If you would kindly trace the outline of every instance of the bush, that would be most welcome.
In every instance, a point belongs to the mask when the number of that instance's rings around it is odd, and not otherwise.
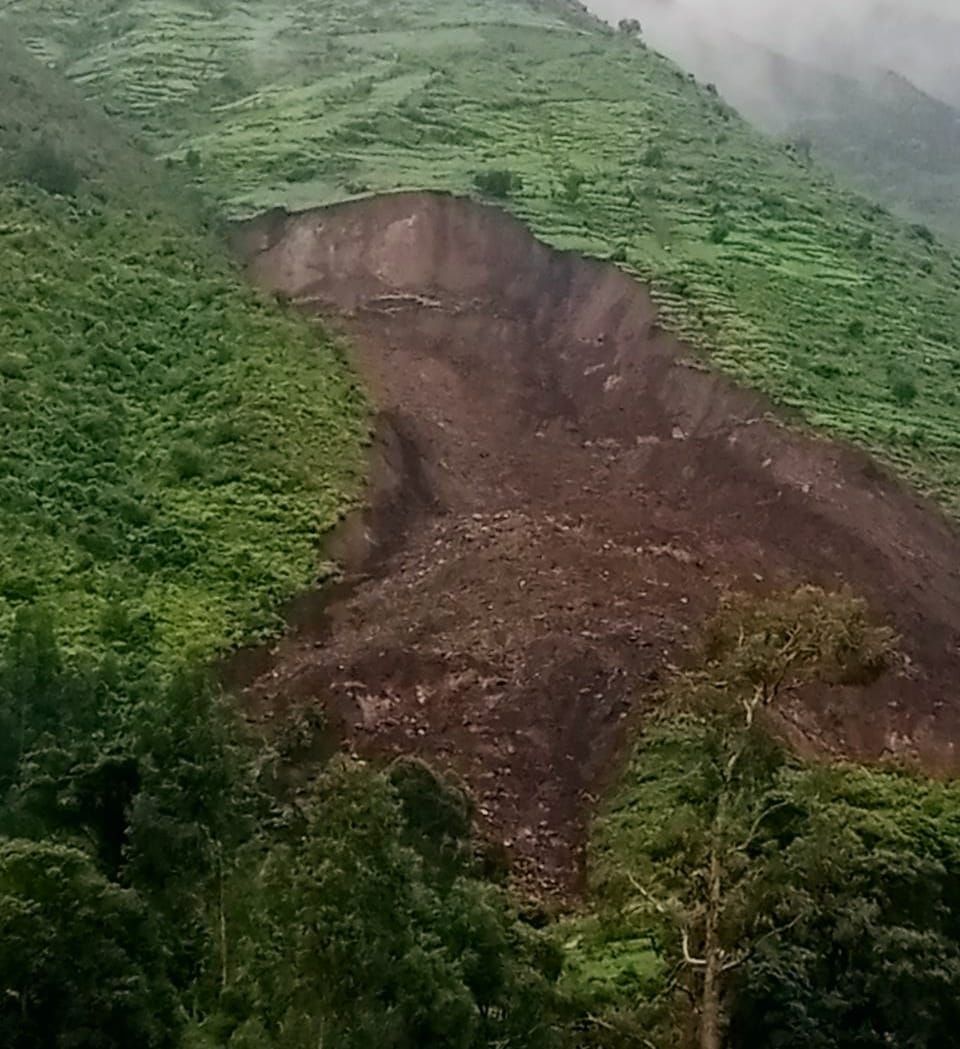
[[[798,135],[789,142],[787,147],[793,154],[807,163],[811,162],[813,153],[813,142],[807,135]]]
[[[173,447],[171,451],[171,463],[176,476],[181,481],[191,480],[203,477],[207,471],[207,457],[205,451],[193,442],[189,441],[182,441]]]
[[[24,355],[17,353],[5,353],[0,356],[0,376],[10,379],[20,379],[25,376],[27,363],[27,359]]]
[[[474,177],[474,185],[482,193],[489,196],[499,198],[505,198],[522,189],[522,178],[508,169],[492,169],[476,173]]]
[[[45,140],[40,140],[24,155],[20,170],[20,174],[23,179],[51,194],[70,196],[75,194],[81,182],[81,175],[73,161]]]
[[[902,407],[906,407],[914,403],[919,392],[915,379],[912,374],[901,366],[896,365],[890,368],[889,379],[891,392],[896,403]]]
[[[582,186],[586,181],[586,177],[582,172],[573,170],[566,174],[563,180],[563,190],[566,200],[570,203],[576,203],[580,197]]]
[[[911,231],[916,238],[928,244],[932,244],[936,243],[936,237],[929,227],[923,224],[916,224],[911,227]]]
[[[710,241],[715,244],[722,244],[727,240],[732,232],[732,227],[727,221],[720,221],[712,227],[709,237]]]

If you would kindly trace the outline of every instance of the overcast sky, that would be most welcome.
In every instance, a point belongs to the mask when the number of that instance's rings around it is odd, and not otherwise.
[[[708,34],[712,25],[789,54],[843,71],[865,66],[895,69],[926,88],[960,104],[960,0],[586,0],[595,12],[613,21],[630,15],[645,23],[652,44],[669,51],[657,37],[676,32],[685,24],[693,33]]]

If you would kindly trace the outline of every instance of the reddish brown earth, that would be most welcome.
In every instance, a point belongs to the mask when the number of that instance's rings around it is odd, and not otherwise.
[[[253,279],[314,313],[341,317],[380,415],[370,510],[346,537],[347,582],[323,604],[305,600],[283,642],[244,661],[251,710],[272,718],[303,705],[322,704],[347,743],[360,754],[417,753],[458,771],[475,791],[487,832],[505,843],[519,869],[543,888],[567,889],[576,881],[590,800],[618,760],[627,723],[725,589],[849,583],[903,634],[904,664],[867,690],[838,688],[795,699],[784,717],[799,744],[864,756],[909,755],[942,770],[955,768],[960,712],[955,684],[960,660],[960,541],[935,509],[878,470],[863,454],[783,427],[762,399],[710,371],[659,329],[648,293],[615,267],[551,251],[505,214],[461,199],[408,193],[297,215],[269,214],[241,229],[236,239]]]

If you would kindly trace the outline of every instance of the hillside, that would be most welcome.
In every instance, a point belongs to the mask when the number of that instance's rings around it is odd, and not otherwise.
[[[818,161],[841,175],[846,181],[910,221],[927,223],[955,239],[960,233],[960,210],[955,189],[960,172],[960,110],[921,89],[903,75],[869,66],[871,40],[847,47],[845,62],[824,47],[805,60],[731,29],[726,20],[706,17],[682,6],[652,3],[639,8],[646,40],[704,81],[716,84],[724,98],[757,126],[788,141],[808,140]]]
[[[905,225],[744,123],[718,94],[566,0],[88,0],[8,0],[0,13],[0,535],[0,1045],[12,1049],[804,1049],[945,1049],[960,1023],[960,719],[960,406],[960,262],[926,227]],[[864,448],[937,497],[952,519]]]
[[[955,698],[956,652],[960,637],[960,538],[907,487],[879,474],[864,454],[779,427],[764,399],[693,361],[688,348],[659,331],[648,292],[613,266],[550,250],[498,209],[444,195],[407,192],[284,216],[274,212],[245,225],[240,238],[251,280],[316,312],[337,311],[351,337],[353,361],[380,408],[382,457],[371,486],[372,507],[341,586],[262,655],[245,690],[251,710],[267,716],[324,705],[326,729],[370,759],[412,751],[460,774],[478,800],[487,835],[507,843],[514,865],[537,890],[569,891],[581,874],[588,797],[598,794],[624,746],[627,717],[646,710],[665,667],[684,661],[690,640],[726,593],[811,584],[850,587],[898,634],[908,673],[896,669],[864,687],[822,686],[790,710],[790,732],[799,745],[868,759],[893,752],[952,770],[960,717]]]
[[[749,128],[719,100],[639,42],[613,33],[572,5],[510,0],[443,6],[421,0],[361,6],[276,0],[252,6],[181,3],[95,5],[89,18],[73,18],[71,4],[17,0],[6,8],[36,53],[58,63],[88,94],[139,125],[156,151],[175,160],[236,217],[281,205],[296,209],[404,187],[472,193],[477,173],[506,168],[520,179],[504,203],[548,243],[618,260],[630,271],[652,282],[666,322],[731,374],[764,391],[820,428],[869,448],[955,512],[960,508],[960,444],[957,395],[960,262],[923,230],[903,225]]]
[[[960,178],[960,110],[932,97],[901,76],[890,72],[876,73],[856,83],[837,77],[830,104],[807,108],[797,107],[788,131],[791,136],[808,136],[820,160],[848,177],[852,185],[885,204],[909,221],[926,223],[956,241],[960,235],[960,210],[955,189]]]
[[[960,64],[960,17],[953,0],[851,0],[841,5],[825,0],[814,0],[804,5],[758,4],[753,0],[730,0],[721,8],[707,0],[594,0],[590,7],[615,24],[622,17],[638,17],[647,29],[658,34],[664,23],[686,24],[695,34],[715,39],[717,35],[736,34],[795,59],[810,62],[832,72],[855,78],[889,69],[918,85],[923,92],[954,106],[960,105]]]
[[[118,131],[5,36],[0,46],[0,248],[0,275],[5,289],[0,321],[0,424],[4,496],[0,504],[0,635],[8,633],[16,609],[37,601],[54,609],[69,647],[113,651],[141,660],[155,657],[168,666],[190,652],[209,656],[219,648],[274,628],[276,605],[314,579],[321,563],[318,539],[352,502],[362,462],[365,405],[333,346],[247,289],[204,224],[201,207],[152,161],[143,159]],[[51,173],[62,192],[46,192]]]

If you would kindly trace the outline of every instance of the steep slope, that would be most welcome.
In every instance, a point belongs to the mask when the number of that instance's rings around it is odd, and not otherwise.
[[[202,212],[153,161],[144,160],[109,124],[5,35],[0,44],[0,276],[4,289],[0,318],[0,534],[0,635],[7,633],[18,607],[37,601],[51,607],[70,647],[158,658],[168,666],[193,651],[204,655],[275,625],[277,603],[313,580],[319,568],[318,539],[351,503],[363,461],[364,402],[334,346],[249,291],[202,224]]]
[[[549,250],[502,211],[447,196],[410,193],[252,222],[238,240],[253,279],[312,312],[342,314],[353,337],[357,362],[382,413],[373,507],[348,546],[348,582],[323,607],[305,601],[290,633],[273,651],[243,657],[235,668],[257,713],[312,710],[323,696],[326,726],[364,754],[416,752],[463,775],[479,799],[482,821],[538,886],[567,887],[578,871],[584,823],[622,749],[624,732],[724,592],[818,584],[830,589],[848,585],[901,634],[904,660],[867,688],[848,681],[785,697],[783,726],[801,750],[923,760],[929,767],[955,770],[960,729],[954,674],[960,650],[960,537],[939,515],[857,452],[797,434],[777,423],[764,400],[697,364],[689,349],[659,330],[648,293],[613,266]]]
[[[138,122],[157,150],[179,160],[235,215],[248,215],[279,204],[303,207],[364,194],[412,187],[471,192],[476,174],[504,168],[517,176],[507,205],[549,243],[619,260],[626,269],[652,281],[666,323],[728,370],[825,429],[869,448],[955,511],[960,507],[960,409],[957,398],[960,262],[921,230],[913,230],[801,164],[738,119],[726,105],[656,54],[567,4],[514,0],[443,4],[428,0],[360,4],[271,0],[259,4],[172,2],[95,2],[82,20],[61,0],[13,0],[5,12],[23,27],[34,50],[57,62],[90,94]]]

